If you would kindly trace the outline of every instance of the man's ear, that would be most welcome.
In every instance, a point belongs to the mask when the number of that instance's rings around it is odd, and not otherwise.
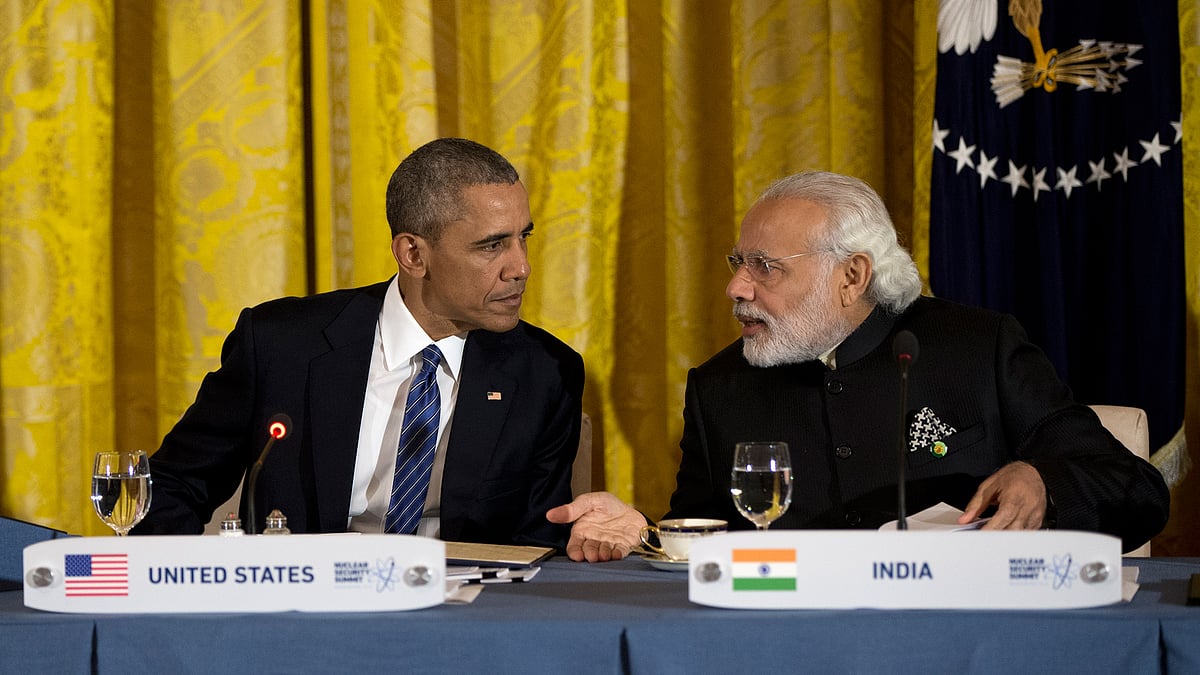
[[[873,273],[873,266],[869,256],[861,252],[856,252],[841,264],[842,270],[841,286],[839,290],[841,302],[844,307],[848,307],[854,304],[865,295]]]
[[[421,238],[409,233],[400,233],[393,238],[391,247],[394,258],[397,262],[400,273],[419,278],[426,275],[426,265],[425,256],[426,246],[425,241]]]

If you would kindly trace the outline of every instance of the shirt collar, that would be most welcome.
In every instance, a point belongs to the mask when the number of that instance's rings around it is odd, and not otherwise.
[[[443,354],[443,363],[453,379],[458,380],[468,331],[435,341],[422,329],[404,302],[398,284],[398,277],[393,277],[385,296],[379,319],[380,340],[385,369],[389,371],[410,363],[430,343],[436,344]]]
[[[836,352],[837,348],[840,344],[819,355],[818,359],[830,370],[836,370],[837,366]]]

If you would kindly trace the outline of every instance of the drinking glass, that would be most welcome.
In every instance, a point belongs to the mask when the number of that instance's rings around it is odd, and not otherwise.
[[[783,515],[790,505],[792,490],[792,471],[787,443],[782,442],[744,442],[736,443],[730,491],[738,511],[760,530],[767,530],[770,524]]]
[[[91,497],[93,505],[99,517],[115,531],[118,536],[125,536],[147,513],[151,499],[151,480],[146,452],[140,450],[130,451],[100,451],[95,455]]]

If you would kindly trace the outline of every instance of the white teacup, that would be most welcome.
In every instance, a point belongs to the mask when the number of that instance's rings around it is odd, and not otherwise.
[[[725,532],[727,528],[727,522],[723,520],[700,518],[680,518],[660,521],[657,525],[646,526],[641,529],[640,536],[642,543],[648,548],[673,561],[688,561],[690,549],[693,542],[702,537]],[[652,533],[656,535],[661,546],[652,544],[649,535]]]

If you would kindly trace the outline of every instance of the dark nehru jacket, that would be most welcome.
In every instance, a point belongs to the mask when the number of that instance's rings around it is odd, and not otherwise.
[[[920,343],[919,358],[910,370],[907,419],[907,487],[909,514],[943,501],[963,509],[982,480],[1006,463],[1021,459],[1036,467],[1046,486],[1055,528],[1104,532],[1122,538],[1124,550],[1135,549],[1163,529],[1169,513],[1169,493],[1158,469],[1133,455],[1106,430],[1088,407],[1075,402],[1051,365],[1013,317],[922,296],[898,317],[878,308],[836,349],[836,371],[817,361],[760,369],[746,363],[740,339],[689,373],[684,414],[683,454],[668,517],[703,516],[726,519],[734,529],[752,527],[736,510],[729,493],[733,448],[738,441],[777,440],[788,442],[795,476],[792,507],[772,528],[875,528],[896,517],[896,443],[900,377],[890,349],[894,335],[902,329],[913,331]]]
[[[153,493],[151,511],[134,533],[200,533],[215,508],[231,496],[267,440],[267,423],[274,413],[285,412],[294,420],[291,435],[273,447],[258,480],[256,512],[261,516],[278,507],[287,517],[290,529],[299,534],[346,531],[360,424],[376,327],[388,281],[380,284],[305,297],[277,299],[243,311],[223,348],[220,368],[205,377],[194,402],[152,457]],[[565,546],[568,527],[547,522],[545,511],[571,500],[570,477],[579,438],[584,374],[581,356],[549,333],[523,322],[508,332],[471,331],[465,344],[458,395],[449,433],[441,495],[441,537],[447,540]]]

